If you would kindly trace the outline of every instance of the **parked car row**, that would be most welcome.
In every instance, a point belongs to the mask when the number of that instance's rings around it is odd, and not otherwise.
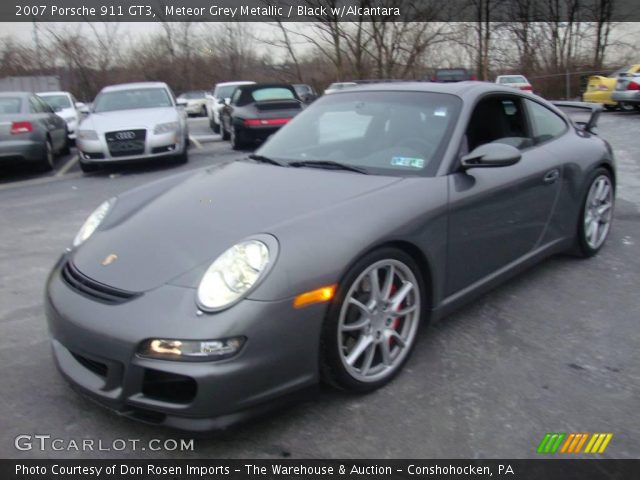
[[[602,104],[606,110],[614,110],[619,109],[628,111],[638,107],[640,100],[640,95],[637,88],[638,83],[637,76],[640,72],[640,64],[634,64],[619,69],[608,76],[593,75],[588,78],[586,90],[583,95],[583,101]]]
[[[44,99],[35,94],[27,92],[1,92],[0,97],[0,165],[11,163],[27,163],[36,165],[40,169],[46,171],[52,169],[56,155],[68,152],[70,144],[69,131],[67,124]]]

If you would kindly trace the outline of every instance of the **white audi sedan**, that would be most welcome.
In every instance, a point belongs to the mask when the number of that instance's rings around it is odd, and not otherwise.
[[[161,82],[145,82],[124,84],[106,87],[98,94],[89,113],[81,122],[78,129],[77,143],[82,171],[89,172],[117,162],[136,162],[142,160],[156,160],[171,157],[180,162],[186,162],[188,158],[188,134],[187,115],[183,105],[176,101],[174,94],[166,84]]]

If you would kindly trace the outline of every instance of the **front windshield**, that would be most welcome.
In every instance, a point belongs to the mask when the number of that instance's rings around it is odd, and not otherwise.
[[[52,109],[61,108],[59,109],[71,108],[71,104],[69,98],[65,95],[39,95]]]
[[[94,108],[94,112],[99,113],[123,110],[150,108],[171,107],[172,102],[166,89],[162,88],[141,88],[134,89],[110,91],[99,94],[95,101]]]
[[[527,80],[522,76],[508,76],[506,77],[501,77],[500,82],[501,83],[505,84],[516,83],[527,83]]]
[[[435,176],[444,149],[461,107],[461,100],[456,96],[438,93],[378,91],[374,92],[348,92],[324,97],[310,106],[274,135],[255,153],[284,162],[315,161],[331,161],[365,169],[369,173],[403,176],[419,175],[424,176]]]
[[[229,86],[224,86],[218,87],[216,88],[214,96],[219,99],[230,98],[232,95],[234,91],[238,86],[239,85],[231,85]]]

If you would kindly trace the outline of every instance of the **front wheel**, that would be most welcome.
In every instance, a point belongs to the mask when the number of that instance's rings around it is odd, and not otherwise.
[[[212,116],[209,122],[210,126],[210,127],[214,133],[219,134],[220,132],[220,124],[216,123]]]
[[[42,157],[39,164],[40,169],[45,172],[51,171],[53,169],[55,156],[53,148],[51,141],[47,138],[45,141]]]
[[[230,139],[231,145],[234,150],[240,150],[242,149],[244,145],[242,141],[240,139],[240,135],[238,131],[237,127],[233,126],[231,128]]]
[[[596,254],[603,246],[607,238],[612,221],[614,205],[614,189],[610,172],[603,168],[599,168],[589,176],[589,187],[584,197],[580,218],[578,224],[578,241],[579,253],[585,257],[590,257]]]
[[[394,248],[384,248],[366,255],[351,268],[340,285],[333,303],[330,305],[323,329],[321,345],[322,356],[321,373],[325,381],[339,388],[359,392],[368,392],[381,387],[393,379],[409,357],[415,343],[421,320],[422,309],[426,303],[425,290],[419,270],[414,260],[407,254]]]

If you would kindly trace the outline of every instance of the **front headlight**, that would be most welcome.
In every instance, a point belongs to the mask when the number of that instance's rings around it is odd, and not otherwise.
[[[98,140],[98,135],[96,131],[94,130],[79,130],[78,134],[78,138],[82,140]]]
[[[179,127],[179,123],[177,122],[167,122],[169,123],[164,123],[156,125],[154,129],[154,134],[170,133],[173,132],[177,131]]]
[[[211,311],[222,309],[230,306],[242,298],[251,288],[255,286],[263,275],[269,262],[270,253],[266,244],[258,240],[249,240],[237,244],[226,251],[215,260],[207,270],[202,279],[198,288],[197,295],[198,302],[203,309]]]
[[[95,231],[104,219],[112,207],[115,202],[115,197],[101,204],[87,219],[78,232],[73,241],[73,246],[77,247],[89,238]]]

